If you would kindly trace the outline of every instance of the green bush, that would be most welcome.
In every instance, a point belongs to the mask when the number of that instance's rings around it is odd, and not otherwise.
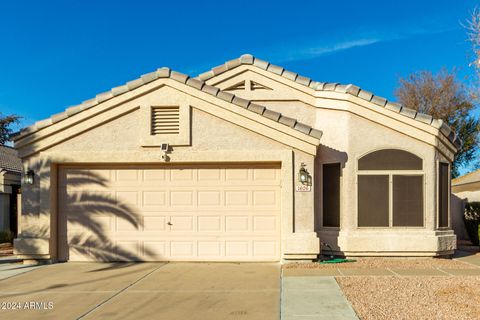
[[[0,243],[5,243],[9,242],[12,243],[13,241],[14,236],[12,232],[9,230],[3,230],[5,231],[0,231]]]
[[[477,246],[479,245],[480,219],[480,202],[470,202],[465,205],[464,218],[466,229],[472,243]]]

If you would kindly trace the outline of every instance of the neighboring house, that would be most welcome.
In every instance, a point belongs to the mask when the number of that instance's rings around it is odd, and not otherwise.
[[[4,231],[8,230],[16,234],[17,230],[17,196],[19,191],[20,185],[22,165],[21,160],[18,156],[16,150],[6,146],[0,146],[0,231]]]
[[[319,255],[322,241],[347,256],[432,256],[453,254],[456,243],[449,216],[449,186],[451,162],[460,143],[454,132],[443,122],[372,94],[353,85],[317,82],[249,55],[243,55],[194,78],[165,68],[159,69],[22,130],[14,139],[26,171],[31,170],[33,183],[23,186],[22,232],[15,241],[15,250],[21,256],[66,261],[97,260],[254,261],[313,260]]]
[[[480,170],[478,170],[473,172],[466,174],[451,181],[452,187],[451,214],[452,218],[452,227],[458,239],[465,240],[469,239],[463,219],[465,203],[468,202],[480,201]]]

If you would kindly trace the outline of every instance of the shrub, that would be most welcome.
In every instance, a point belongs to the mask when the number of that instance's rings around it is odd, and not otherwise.
[[[464,218],[466,229],[472,243],[477,246],[479,245],[479,236],[480,214],[480,202],[470,202],[465,205]]]

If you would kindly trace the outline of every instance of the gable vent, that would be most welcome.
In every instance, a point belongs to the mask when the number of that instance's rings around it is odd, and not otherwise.
[[[163,107],[152,107],[151,112],[151,135],[170,134],[179,134],[180,128],[180,123],[179,106],[170,106],[166,107],[162,106]]]

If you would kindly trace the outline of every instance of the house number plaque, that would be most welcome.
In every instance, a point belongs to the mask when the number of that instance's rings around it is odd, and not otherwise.
[[[296,192],[310,192],[311,190],[311,186],[305,185],[297,185],[296,188]]]

